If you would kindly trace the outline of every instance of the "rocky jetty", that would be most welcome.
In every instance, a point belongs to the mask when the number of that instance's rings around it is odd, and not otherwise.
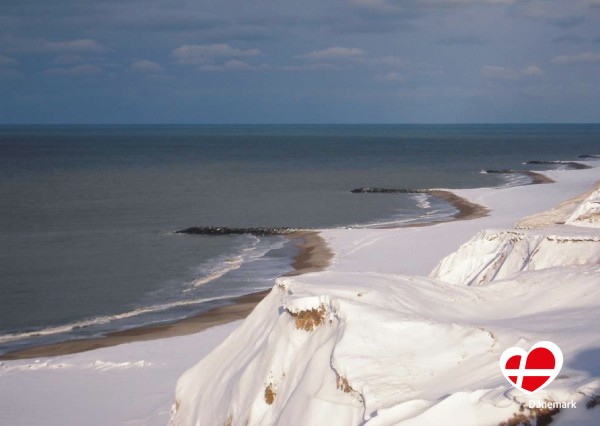
[[[491,170],[485,170],[485,173],[490,174],[506,174],[523,173],[523,171],[519,171],[510,169],[502,169],[498,170],[494,169],[489,169]]]
[[[263,227],[240,228],[232,227],[219,227],[205,226],[203,227],[192,227],[177,231],[175,233],[180,234],[203,235],[243,235],[243,234],[259,236],[268,236],[285,235],[304,230],[300,228],[280,227],[269,228]]]
[[[591,168],[590,166],[583,164],[575,162],[567,161],[549,161],[534,160],[526,162],[526,164],[547,165],[564,165],[571,169],[577,170],[582,169],[587,169]]]
[[[427,193],[431,191],[427,189],[409,189],[377,188],[363,187],[361,188],[357,188],[350,191],[353,193],[403,193],[407,194],[418,193]]]

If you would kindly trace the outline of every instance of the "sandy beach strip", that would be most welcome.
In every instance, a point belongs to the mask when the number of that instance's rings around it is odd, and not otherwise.
[[[525,175],[531,178],[532,180],[533,181],[529,184],[545,184],[554,183],[556,182],[552,179],[541,173],[536,172],[532,171],[521,171],[523,172],[518,172]]]
[[[194,316],[182,320],[167,324],[143,326],[125,330],[108,333],[102,337],[72,340],[53,344],[36,346],[10,352],[0,355],[0,360],[9,360],[56,356],[76,353],[114,346],[127,343],[159,339],[198,333],[208,328],[242,319],[246,317],[254,308],[271,290],[270,289],[261,291],[229,299],[229,305],[214,308]],[[299,231],[285,236],[296,241],[300,250],[292,264],[294,270],[285,275],[298,275],[309,272],[316,272],[324,269],[328,266],[333,254],[318,231]]]
[[[489,213],[489,209],[481,205],[472,202],[462,197],[461,197],[450,191],[444,190],[433,190],[429,192],[429,194],[445,200],[459,211],[452,216],[457,220],[469,220],[487,216]]]
[[[432,190],[427,193],[445,200],[459,211],[454,215],[454,219],[459,220],[469,220],[487,216],[489,213],[489,209],[459,196],[450,190]],[[519,171],[518,173],[523,174],[531,178],[531,185],[556,183],[554,180],[541,173],[530,171]]]

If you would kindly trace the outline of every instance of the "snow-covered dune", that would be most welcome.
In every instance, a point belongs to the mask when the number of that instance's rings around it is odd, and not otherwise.
[[[600,409],[585,409],[600,401],[600,229],[589,226],[590,214],[595,217],[597,198],[584,197],[562,212],[568,225],[537,226],[532,229],[505,228],[481,231],[513,220],[506,207],[506,199],[523,199],[523,216],[536,210],[527,202],[539,189],[532,186],[492,192],[470,191],[493,209],[489,218],[408,230],[372,230],[355,232],[351,238],[337,230],[330,238],[336,255],[331,271],[281,278],[271,292],[229,338],[178,380],[172,424],[189,425],[474,425],[518,424],[519,417],[553,415],[554,424],[600,424]],[[511,387],[501,373],[498,362],[503,350],[516,345],[528,350],[536,341],[551,340],[562,348],[565,362],[560,375],[552,384],[530,397]],[[596,171],[554,173],[564,197],[569,198],[598,179]],[[405,262],[414,262],[416,270],[431,262],[417,260],[443,251],[456,240],[466,241],[476,230],[478,234],[440,261],[428,278],[389,271],[410,269]],[[529,400],[576,401],[579,408],[552,413],[527,408]],[[540,206],[558,202],[556,189],[540,197]],[[427,235],[430,239],[431,252],[413,253]],[[386,273],[380,272],[378,253],[386,260]],[[577,186],[572,173],[583,173]],[[571,226],[583,221],[587,226]]]
[[[600,264],[600,234],[589,234],[560,229],[542,231],[492,230],[482,231],[452,254],[443,259],[429,276],[451,283],[470,286],[480,286],[495,280],[510,278],[522,271],[531,271],[560,266]]]
[[[596,189],[576,208],[572,215],[567,218],[566,223],[571,225],[600,228],[600,189]]]
[[[550,336],[563,348],[568,365],[552,387],[540,392],[539,399],[575,399],[583,403],[600,391],[599,364],[590,365],[577,355],[600,345],[596,326],[600,319],[600,285],[589,276],[600,277],[600,266],[556,268],[524,273],[513,279],[474,289],[447,284],[433,279],[378,274],[324,273],[309,277],[281,279],[279,285],[228,340],[182,377],[178,383],[176,421],[182,424],[314,425],[327,423],[331,425],[368,424],[443,424],[444,419],[460,413],[466,417],[451,424],[464,425],[496,424],[511,417],[528,398],[509,386],[499,372],[498,359],[505,348],[515,345],[527,347]]]

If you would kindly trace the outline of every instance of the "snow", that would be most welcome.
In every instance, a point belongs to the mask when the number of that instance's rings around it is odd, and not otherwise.
[[[209,329],[197,334],[166,339],[127,344],[78,354],[39,359],[0,362],[0,424],[13,426],[26,425],[88,425],[92,426],[121,425],[166,425],[170,417],[177,377],[220,343],[239,325],[239,321]]]
[[[333,263],[327,271],[279,279],[272,291],[232,335],[179,379],[176,392],[176,411],[171,422],[183,425],[259,425],[282,424],[307,425],[428,425],[432,424],[495,425],[508,420],[531,400],[577,401],[579,409],[564,409],[555,418],[555,424],[598,424],[600,410],[585,410],[585,402],[600,392],[600,333],[596,330],[600,319],[600,229],[573,224],[594,208],[596,197],[574,204],[565,213],[574,218],[569,224],[518,229],[513,226],[520,218],[541,212],[586,191],[598,180],[599,169],[546,172],[557,184],[455,191],[460,195],[491,208],[491,215],[476,220],[460,221],[419,228],[326,230],[322,233],[336,253]],[[542,339],[553,341],[563,350],[565,365],[555,381],[532,397],[512,388],[502,375],[497,361],[504,350],[515,345],[526,350]],[[531,223],[542,223],[534,217]]]
[[[600,263],[600,232],[596,235],[588,235],[584,233],[562,232],[562,229],[550,229],[543,231],[483,230],[452,254],[443,259],[429,276],[451,283],[470,286],[479,286],[487,284],[492,281],[510,278],[523,271],[539,270],[552,267],[594,264]]]
[[[572,215],[567,218],[566,223],[577,226],[593,227],[600,228],[600,190],[595,190],[587,197],[573,213]]]

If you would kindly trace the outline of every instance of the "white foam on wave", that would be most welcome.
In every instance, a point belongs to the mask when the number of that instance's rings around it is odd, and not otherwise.
[[[532,183],[532,178],[522,173],[506,173],[501,175],[505,182],[499,187],[504,188],[526,185]]]
[[[185,306],[195,305],[207,302],[226,299],[241,295],[239,294],[227,294],[214,297],[183,300],[167,303],[150,305],[119,314],[102,316],[77,321],[66,324],[34,331],[0,335],[0,344],[38,337],[67,333],[78,329],[107,324],[116,321],[128,319],[141,315],[154,313]],[[223,260],[220,260],[218,265],[208,272],[208,274],[193,281],[190,288],[183,290],[184,294],[196,288],[221,277],[232,270],[239,269],[245,262],[258,259],[271,250],[283,247],[285,240],[270,243],[264,245],[260,245],[261,239],[252,235],[253,240],[249,246],[242,247],[238,253]]]
[[[417,207],[421,209],[427,209],[431,208],[431,206],[430,201],[429,203],[430,198],[429,194],[423,193],[419,193],[421,194],[416,194],[411,197],[417,202]]]
[[[212,281],[221,277],[227,273],[233,270],[239,269],[244,262],[244,257],[240,255],[234,258],[225,260],[219,265],[214,269],[206,275],[196,279],[192,282],[191,287],[197,287],[206,284]],[[186,292],[193,290],[191,289],[187,289]]]
[[[70,332],[77,329],[106,324],[115,321],[131,318],[139,315],[158,312],[178,307],[198,304],[216,300],[227,299],[236,295],[224,295],[216,297],[196,299],[192,300],[185,300],[169,303],[153,305],[136,309],[119,314],[102,316],[39,330],[28,332],[0,335],[0,343],[12,342],[29,338],[46,336]]]
[[[242,248],[239,253],[225,258],[217,259],[216,264],[202,276],[192,281],[190,288],[183,291],[188,292],[195,288],[206,284],[219,278],[232,271],[240,268],[244,263],[258,259],[262,257],[271,250],[283,247],[285,242],[281,241],[262,246],[260,245],[261,239],[255,236],[251,236],[254,240],[250,246]]]

